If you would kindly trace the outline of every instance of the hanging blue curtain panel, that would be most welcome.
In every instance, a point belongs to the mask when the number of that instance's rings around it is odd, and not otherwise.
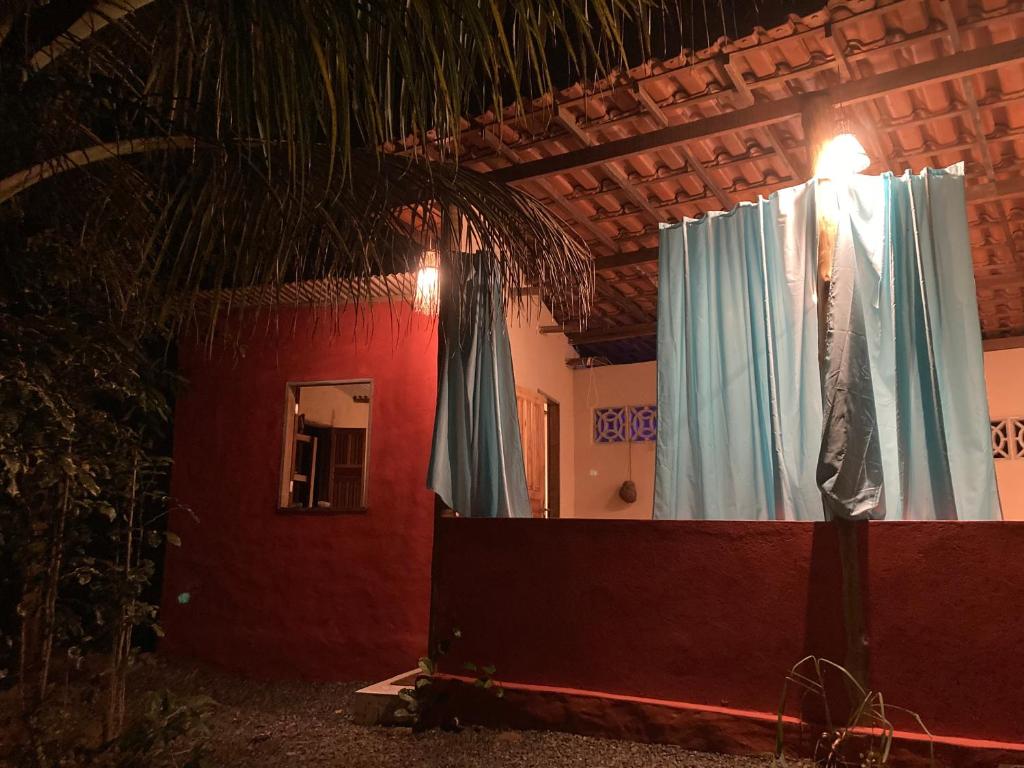
[[[531,517],[531,513],[521,443],[512,360],[500,286],[486,254],[477,254],[467,280],[461,285],[452,285],[441,276],[438,331],[444,354],[439,362],[437,406],[427,484],[446,504],[464,517]]]
[[[858,176],[819,187],[814,182],[778,192],[766,200],[662,228],[659,271],[658,384],[659,412],[654,517],[665,519],[756,519],[811,520],[832,516],[884,519],[1000,519],[992,461],[980,334],[965,210],[962,168],[911,175]],[[835,194],[838,228],[828,296],[816,296],[817,245],[815,197]],[[828,301],[823,360],[819,361],[818,301]]]
[[[977,306],[966,215],[962,165],[942,170],[927,169],[918,175],[858,176],[834,188],[841,212],[834,262],[824,378],[826,415],[819,478],[827,507],[832,515],[911,520],[988,520],[1000,518],[994,471]]]
[[[821,519],[821,500],[814,481],[821,435],[821,389],[817,366],[818,338],[814,285],[816,270],[813,187],[801,186],[774,193],[770,198],[660,229],[658,333],[658,428],[654,512],[657,519]]]

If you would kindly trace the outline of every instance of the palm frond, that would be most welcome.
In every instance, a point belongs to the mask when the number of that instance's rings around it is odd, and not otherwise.
[[[228,290],[313,279],[350,281],[407,270],[420,250],[439,241],[441,226],[461,233],[459,247],[492,253],[508,299],[538,288],[554,301],[586,305],[593,282],[586,246],[542,205],[522,192],[495,184],[459,165],[458,146],[466,115],[489,109],[500,118],[555,88],[551,51],[569,59],[571,79],[605,73],[625,60],[624,22],[639,22],[657,0],[313,0],[82,0],[82,16],[37,49],[0,46],[0,60],[16,51],[19,85],[0,92],[0,106],[27,118],[24,132],[10,131],[15,148],[0,165],[0,206],[51,185],[90,192],[63,198],[93,255],[108,247],[130,251],[110,258],[111,263],[129,262],[137,284],[118,293],[166,319],[181,317],[181,297],[224,296]],[[41,0],[24,0],[19,36],[32,39],[32,12],[47,5]],[[441,151],[428,158],[421,145],[429,134]],[[455,257],[449,267],[458,280],[461,261]],[[83,176],[83,183],[68,183],[65,176]]]
[[[369,152],[353,153],[351,180],[330,173],[325,149],[302,186],[287,183],[287,164],[272,159],[286,149],[269,150],[270,162],[244,148],[200,152],[182,159],[188,173],[165,172],[180,182],[163,192],[161,182],[142,190],[138,184],[159,174],[155,168],[131,175],[121,169],[127,159],[111,165],[108,172],[119,178],[96,179],[99,189],[122,188],[113,198],[99,197],[88,213],[88,229],[102,230],[107,243],[135,243],[132,283],[140,286],[132,304],[155,312],[163,321],[179,325],[194,319],[194,307],[208,316],[222,313],[240,291],[260,287],[267,304],[285,284],[314,281],[333,287],[338,302],[360,297],[373,278],[414,271],[424,250],[455,242],[445,255],[446,278],[463,283],[470,261],[462,255],[481,250],[490,254],[507,302],[513,303],[540,288],[548,298],[585,313],[592,292],[593,268],[586,245],[531,196],[452,163],[433,162],[421,157],[377,156]]]
[[[285,161],[294,175],[302,176],[313,157],[312,146],[323,143],[343,174],[350,173],[353,151],[399,146],[415,150],[429,133],[440,147],[456,148],[466,115],[490,110],[500,118],[509,107],[522,109],[529,99],[552,92],[557,85],[550,56],[555,49],[568,60],[567,79],[598,77],[625,62],[624,23],[642,30],[656,0],[386,0],[380,3],[311,0],[103,0],[39,50],[25,53],[26,78],[36,77],[54,61],[72,68],[84,59],[175,130],[206,138],[247,139],[290,144]]]

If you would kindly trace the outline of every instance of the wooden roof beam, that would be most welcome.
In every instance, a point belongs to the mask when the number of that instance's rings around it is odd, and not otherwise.
[[[595,223],[585,216],[580,216],[563,196],[548,186],[542,178],[531,180],[543,187],[554,204],[566,215],[579,224],[613,252],[618,250],[618,245]],[[612,303],[633,320],[644,319],[648,316],[633,302],[613,289],[599,276],[595,276],[595,289],[598,299]],[[517,152],[503,143],[499,137],[485,129],[483,136],[485,141],[511,162],[516,163],[523,160]]]
[[[990,181],[997,181],[991,150],[985,134],[974,85],[969,76],[958,79],[963,93],[975,140],[986,175]],[[955,54],[963,51],[962,39],[953,7],[949,0],[940,0],[939,6],[951,48]],[[1002,233],[1008,244],[1015,250],[1015,243],[1005,207],[1000,201],[992,201],[1000,213]]]
[[[566,334],[569,333],[579,333],[583,331],[584,327],[582,321],[578,320],[572,320],[563,324],[549,325],[543,325],[538,327],[538,332],[543,335],[548,335],[558,333]]]
[[[615,242],[600,226],[578,211],[568,202],[562,194],[555,190],[543,179],[532,179],[537,185],[543,188],[554,205],[570,220],[578,224],[600,243],[613,252],[619,251],[619,247]],[[525,161],[517,151],[505,145],[503,141],[490,130],[485,129],[482,134],[483,140],[504,158],[515,165]]]
[[[609,256],[596,257],[595,262],[595,269],[599,271],[623,268],[650,263],[658,261],[658,248],[644,248],[634,251],[617,253]]]
[[[1024,336],[1011,336],[983,340],[983,351],[994,351],[1011,349],[1024,348]]]
[[[657,335],[657,321],[581,331],[567,331],[566,335],[570,343],[575,346],[626,340],[636,338],[648,337]],[[996,288],[1005,289],[1013,289],[1024,288],[1024,273],[1017,277],[982,278],[977,281],[977,291],[990,291]],[[562,328],[553,328],[552,332],[556,330],[561,332]]]
[[[657,322],[648,322],[601,329],[593,329],[576,333],[568,333],[567,336],[571,344],[575,346],[623,340],[635,338],[655,336],[657,332]]]
[[[771,125],[796,117],[801,113],[802,97],[793,97],[761,103],[735,111],[573,151],[494,171],[490,174],[495,180],[508,182],[580,169],[698,139]],[[884,95],[992,69],[1009,62],[1024,59],[1024,37],[901,68],[851,82],[836,92],[829,92],[837,105],[852,105]]]
[[[971,204],[978,204],[1011,197],[1024,197],[1024,177],[1018,177],[1008,180],[1001,180],[994,183],[979,184],[966,188],[966,203]],[[642,248],[637,250],[596,257],[595,262],[595,269],[599,271],[604,270],[611,270],[658,262],[658,248]]]
[[[523,161],[519,153],[510,147],[497,135],[488,126],[481,129],[481,136],[484,142],[496,152],[500,156],[512,164],[517,164]]]
[[[629,199],[642,210],[646,211],[655,221],[660,221],[661,217],[645,194],[633,186],[626,173],[609,162],[598,164],[603,172],[615,181]],[[579,125],[574,117],[563,110],[556,110],[555,119],[569,131],[585,147],[592,147],[599,144],[584,128]]]
[[[982,124],[977,98],[973,84],[969,77],[964,77],[959,79],[964,95],[968,113],[983,165],[989,180],[994,182],[996,178],[993,162]],[[963,49],[962,41],[954,10],[949,0],[940,0],[939,6],[951,47],[954,54],[961,53]]]
[[[1015,196],[1024,196],[1024,177],[1018,176],[1008,180],[997,180],[989,183],[976,185],[967,189],[966,194],[968,203],[978,204]]]
[[[954,108],[946,112],[898,121],[894,121],[884,116],[875,99],[869,103],[869,111],[873,116],[873,124],[867,120],[856,121],[868,134],[865,138],[870,145],[870,133],[886,132],[890,133],[939,120],[951,119],[968,114],[968,107]],[[886,160],[889,168],[895,172],[911,167],[911,161],[917,158],[934,156],[934,151],[919,152],[912,150],[903,150],[895,153],[884,149],[880,135],[876,147],[872,147],[873,155]],[[979,111],[995,109],[1024,99],[1024,95],[1019,95],[994,99],[984,103],[978,102]],[[1012,133],[985,139],[990,144],[994,141],[1013,141],[1019,137]],[[790,161],[787,168],[793,179],[798,179],[802,174],[794,170]],[[941,151],[960,149],[969,145],[953,145],[937,148]],[[785,156],[773,149],[772,151],[787,165],[787,160]],[[779,143],[775,138],[770,143]],[[743,162],[742,158],[734,162]]]
[[[1018,275],[1002,276],[993,276],[976,278],[976,291],[1012,290],[1024,288],[1024,272]]]
[[[733,61],[735,55],[730,53],[725,62],[719,62],[720,70],[725,79],[732,84],[737,102],[731,105],[734,109],[752,107],[756,102],[753,92],[739,68],[738,64]],[[809,178],[809,171],[801,160],[792,154],[791,149],[787,147],[776,125],[766,125],[763,130],[767,134],[770,144],[775,148],[786,167],[787,172],[793,177],[800,180]]]
[[[681,144],[675,149],[689,168],[701,179],[707,189],[711,191],[718,200],[727,210],[732,208],[735,204],[732,196],[717,183],[708,171],[685,144]],[[651,117],[662,128],[669,126],[671,121],[660,106],[639,82],[634,82],[634,95]]]
[[[605,301],[617,307],[619,311],[635,323],[643,323],[649,319],[650,315],[638,306],[633,300],[619,292],[599,276],[596,276],[595,285],[595,302]]]

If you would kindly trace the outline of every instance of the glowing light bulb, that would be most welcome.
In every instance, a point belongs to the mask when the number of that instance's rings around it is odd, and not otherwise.
[[[870,164],[870,160],[864,148],[855,136],[850,133],[843,133],[832,138],[825,146],[818,160],[815,170],[815,177],[829,179],[842,179],[864,171]]]
[[[435,251],[426,251],[417,274],[414,307],[416,311],[426,314],[432,315],[437,313],[439,296],[439,271],[437,255]]]

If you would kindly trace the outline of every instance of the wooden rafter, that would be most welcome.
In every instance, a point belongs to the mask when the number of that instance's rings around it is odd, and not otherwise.
[[[633,186],[625,172],[610,162],[597,164],[599,168],[621,188],[624,194],[640,209],[646,211],[655,222],[660,221],[661,217],[659,213],[651,203],[646,194]],[[592,147],[600,143],[578,124],[575,118],[563,110],[557,110],[555,119],[562,125],[585,147]]]
[[[636,303],[613,287],[598,275],[595,284],[596,301],[606,301],[617,307],[621,313],[634,323],[642,323],[648,320],[649,314],[643,311]]]
[[[1016,275],[1002,275],[984,276],[976,278],[976,287],[979,292],[1004,291],[1018,290],[1024,287],[1024,274]]]
[[[599,257],[595,259],[595,269],[599,271],[616,269],[656,262],[658,258],[658,248],[644,248],[638,250],[618,253],[608,256]]]
[[[968,75],[959,79],[978,152],[988,180],[995,182],[996,175],[990,146],[984,130],[974,84]],[[940,0],[939,6],[952,52],[957,53],[964,51],[960,31],[952,5],[949,0]],[[1005,207],[999,202],[994,203],[1000,214],[1000,227],[1008,245],[1015,250],[1015,243]]]
[[[601,343],[653,336],[657,334],[657,321],[584,330],[572,330],[575,326],[571,323],[564,326],[547,326],[545,332],[565,332],[571,344],[578,346],[588,344]],[[976,283],[978,292],[985,292],[995,290],[1015,290],[1024,288],[1024,275],[1017,277],[996,276],[977,279]]]
[[[727,208],[744,199],[804,180],[809,174],[796,122],[808,89],[821,89],[849,120],[879,166],[895,172],[965,156],[968,175],[967,201],[976,212],[972,226],[986,241],[972,246],[984,333],[1020,333],[1024,281],[1005,254],[1017,252],[1011,231],[1024,198],[1024,179],[1008,171],[1023,129],[1006,128],[993,110],[1020,109],[1024,93],[1000,89],[985,93],[976,75],[1012,63],[1014,72],[1024,64],[1024,40],[1008,38],[1006,23],[1024,12],[953,17],[947,0],[921,5],[921,0],[896,0],[876,9],[776,37],[695,63],[696,85],[682,79],[683,70],[673,62],[618,74],[595,91],[586,88],[555,100],[566,117],[566,104],[576,119],[513,144],[520,153],[516,167],[497,171],[494,178],[539,187],[535,182],[560,174],[573,185],[544,185],[553,193],[542,201],[558,211],[585,209],[612,243],[601,242],[594,265],[602,284],[596,295],[600,306],[592,318],[557,317],[559,324],[544,330],[565,333],[574,344],[611,343],[653,335],[655,312],[649,301],[657,253],[655,222],[672,220],[712,206]],[[885,35],[866,44],[858,22],[874,14],[885,14]],[[786,52],[774,72],[765,73],[756,57],[776,45]],[[937,119],[957,130],[939,144],[928,137],[927,124]],[[585,207],[580,200],[611,194],[622,206]],[[930,85],[947,99],[940,107],[922,96]],[[604,183],[596,186],[573,172],[588,168]],[[744,155],[723,138],[732,134],[750,150]],[[911,111],[904,113],[901,100],[887,97],[908,92]],[[805,41],[814,55],[805,65],[798,52]],[[721,170],[750,162],[756,173]],[[477,163],[492,155],[477,142]],[[588,98],[606,107],[584,111]],[[704,193],[688,195],[699,178]],[[632,155],[646,155],[642,164],[627,162]],[[924,12],[927,28],[918,27],[917,16]],[[640,211],[640,226],[626,222]],[[991,28],[992,38],[971,32]],[[570,132],[580,145],[563,143]],[[626,108],[623,88],[633,90]],[[984,133],[994,117],[997,130]],[[904,24],[908,13],[915,18],[914,25]],[[556,189],[568,203],[556,203]],[[637,347],[651,354],[647,340]],[[918,128],[924,129],[924,144],[917,138]],[[489,142],[492,151],[509,156]]]
[[[868,102],[870,123],[875,132],[888,133],[914,127],[927,125],[936,120],[952,118],[967,115],[967,107],[954,107],[939,112],[894,119],[883,113],[876,100]],[[978,100],[978,107],[982,112],[1010,106],[1024,100],[1024,92]],[[795,179],[802,175],[792,167],[792,156],[787,160],[786,155],[776,148],[770,148],[768,152],[777,156],[787,172]],[[891,170],[899,170],[901,166],[899,160],[913,159],[914,155],[907,154],[895,155],[890,151],[882,151],[879,156],[888,159]],[[661,178],[642,178],[634,182],[635,187],[665,180]],[[553,138],[547,137],[521,147],[525,149],[529,149]],[[670,111],[678,108],[679,102],[662,107],[668,117]],[[747,163],[750,158],[738,157],[727,164]],[[580,125],[590,130],[600,124],[587,125],[580,121]],[[734,92],[727,90],[716,94],[716,98]],[[485,157],[473,158],[473,162],[483,162]],[[772,145],[776,141],[770,137],[766,145]],[[637,118],[643,113],[639,113],[630,117]],[[754,134],[758,134],[758,129],[752,129]],[[687,170],[683,174],[689,174],[693,171]],[[799,144],[788,149],[797,149]],[[791,77],[796,77],[800,73],[794,73]],[[703,119],[702,116],[690,119]],[[765,144],[760,137],[758,142]],[[867,124],[867,119],[860,122]]]
[[[578,213],[575,209],[564,197],[541,180],[532,180],[543,187],[551,200],[566,216],[580,225],[612,251],[618,251],[617,244],[596,224]],[[632,320],[642,319],[646,316],[634,303],[610,286],[598,275],[595,279],[595,290],[598,300],[603,300],[614,304]],[[504,144],[498,136],[485,129],[483,133],[484,140],[494,145],[503,157],[513,163],[522,162],[522,159],[516,151]]]
[[[686,166],[693,171],[726,209],[732,208],[735,204],[733,197],[719,185],[686,144],[680,144],[672,150],[681,161],[685,162]],[[670,125],[671,121],[663,110],[640,82],[635,82],[634,95],[658,126],[663,128]]]
[[[993,183],[979,184],[967,189],[966,194],[966,201],[970,204],[977,204],[1012,197],[1024,196],[1024,177],[1020,177],[1010,180],[1004,180]],[[636,250],[616,253],[611,255],[595,258],[595,269],[599,271],[619,269],[628,267],[654,263],[658,261],[658,248],[642,248]]]
[[[728,60],[721,64],[721,72],[726,81],[732,84],[735,104],[727,105],[734,109],[751,107],[756,104],[756,99],[751,88],[731,55]],[[770,124],[763,127],[764,132],[767,136],[769,144],[775,147],[789,174],[799,181],[805,180],[810,174],[802,161],[792,153],[791,148],[787,145],[778,129],[778,125]],[[718,101],[722,103],[721,93]]]
[[[548,198],[559,210],[569,224],[576,223],[603,245],[613,252],[619,250],[617,244],[605,233],[601,227],[574,207],[566,198],[543,179],[535,179],[534,182],[543,189]],[[517,151],[505,145],[503,141],[490,130],[485,128],[482,134],[484,141],[495,148],[499,154],[514,165],[524,162]]]
[[[602,343],[644,337],[654,336],[657,332],[657,322],[647,322],[602,329],[593,329],[575,333],[571,332],[567,334],[570,343],[577,346],[595,343]]]
[[[845,57],[847,65],[879,54],[898,51],[944,35],[944,31],[940,30],[920,35],[904,36],[880,46],[874,46]],[[865,10],[828,22],[834,33],[843,34],[841,30],[877,15],[891,14],[908,5],[921,6],[921,0],[897,0],[888,4]],[[721,82],[726,92],[708,91],[695,93],[665,106],[666,111],[698,109],[705,102],[720,101],[723,96],[736,95],[727,77],[721,77]],[[824,33],[825,27],[812,27],[801,32],[762,42],[752,48],[744,49],[743,53],[762,52],[791,41],[814,37]],[[984,29],[993,24],[1002,24],[1024,16],[1024,11],[1011,11],[1006,13],[978,17],[960,26],[962,30]],[[687,62],[686,68],[693,71],[708,70],[723,74],[719,57]],[[667,68],[652,72],[643,78],[644,83],[650,85],[669,79],[678,74],[679,68]],[[584,106],[594,95],[585,89],[582,94],[558,99],[561,108]],[[839,61],[816,66],[813,73],[805,68],[786,77],[798,77],[840,66]],[[643,115],[639,112],[635,114],[625,114],[611,120],[601,119],[599,124],[605,126],[622,121],[632,121]],[[628,79],[601,89],[603,94],[611,95],[629,86]],[[463,137],[473,134],[479,125],[466,123],[463,132]],[[581,121],[581,126],[589,130],[598,124]],[[550,109],[550,101],[544,100],[544,109]],[[756,85],[767,85],[768,81],[761,79]],[[553,137],[544,137],[537,141],[546,141]],[[509,117],[514,123],[520,117]],[[525,116],[533,115],[533,111],[527,111]]]
[[[601,144],[495,171],[491,175],[497,180],[508,182],[590,167],[642,153],[699,139],[776,124],[800,115],[801,97],[793,97],[760,103],[749,107],[683,124],[669,126],[655,131]],[[1024,38],[1022,38],[920,63],[851,82],[838,92],[830,92],[838,106],[852,105],[884,95],[989,70],[1010,62],[1024,59]]]
[[[1024,336],[1012,336],[1008,337],[988,339],[983,341],[983,347],[984,351],[991,351],[1024,348]]]
[[[967,190],[967,202],[972,203],[982,203],[1012,197],[1024,196],[1024,177],[1018,176],[1008,180],[998,180],[988,183],[977,185]]]

